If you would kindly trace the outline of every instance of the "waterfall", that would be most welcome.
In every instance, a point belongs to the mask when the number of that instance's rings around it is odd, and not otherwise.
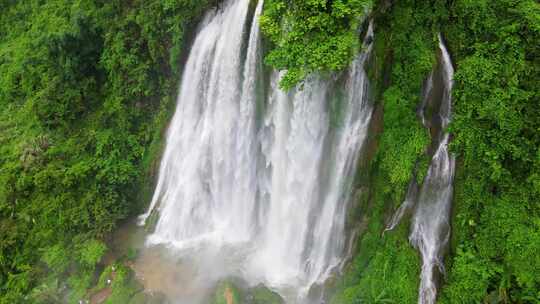
[[[454,156],[449,153],[448,148],[450,136],[445,130],[451,119],[451,94],[454,70],[447,51],[439,35],[439,46],[441,53],[442,94],[439,111],[440,129],[437,136],[438,145],[432,159],[418,197],[418,202],[413,216],[412,229],[409,239],[412,245],[419,250],[422,258],[421,278],[419,292],[419,304],[435,304],[437,292],[437,270],[444,275],[444,265],[443,261],[444,251],[448,245],[450,234],[450,212],[453,190],[453,182],[455,161]]]
[[[439,34],[439,47],[441,54],[438,66],[430,74],[424,86],[422,97],[422,102],[418,110],[418,115],[425,128],[436,127],[436,133],[433,140],[435,148],[427,173],[419,191],[416,183],[414,174],[405,200],[391,218],[385,231],[394,229],[407,211],[414,209],[409,239],[411,244],[419,251],[422,258],[422,262],[418,304],[434,304],[437,296],[437,280],[444,271],[443,257],[450,238],[450,211],[453,192],[453,185],[455,158],[448,150],[450,135],[445,129],[449,124],[451,117],[451,94],[454,70],[447,50],[442,41],[442,38]],[[431,120],[426,119],[425,110],[430,100],[434,105],[438,103],[438,111]],[[434,79],[437,75],[440,82],[441,92],[435,92]]]
[[[405,200],[396,211],[395,211],[383,232],[390,231],[394,229],[400,222],[407,212],[409,212],[415,205],[418,193],[418,185],[416,181],[416,177],[414,174],[409,184],[405,199]],[[424,124],[423,116],[422,121]]]
[[[160,217],[154,233],[150,238],[153,243],[172,242],[178,247],[189,246],[201,241],[223,237],[217,234],[222,226],[232,225],[236,229],[246,229],[239,221],[224,209],[241,209],[242,201],[232,199],[233,189],[246,190],[249,186],[238,181],[235,188],[232,184],[236,167],[243,160],[231,156],[240,149],[238,140],[242,135],[238,122],[240,116],[250,114],[240,112],[241,62],[241,52],[243,33],[248,11],[249,1],[229,1],[222,11],[208,13],[194,42],[184,70],[176,111],[168,131],[166,147],[161,164],[157,186],[148,212],[141,217],[144,221],[159,201]],[[243,230],[231,235],[242,237],[249,231]],[[239,220],[244,218],[243,214],[237,214]],[[230,205],[223,205],[226,200]]]
[[[149,245],[161,244],[182,255],[190,254],[199,258],[197,263],[211,263],[210,271],[226,276],[240,276],[253,285],[262,283],[279,292],[290,302],[301,302],[307,295],[311,286],[323,283],[339,264],[345,248],[344,231],[345,215],[357,160],[366,137],[372,110],[368,92],[368,82],[364,67],[371,49],[372,29],[370,24],[363,52],[352,63],[344,82],[315,75],[308,77],[301,87],[287,92],[280,90],[278,84],[283,72],[272,72],[266,95],[261,91],[264,74],[262,70],[259,25],[258,19],[262,9],[262,0],[257,5],[252,22],[248,22],[250,0],[230,0],[222,8],[206,16],[195,39],[184,70],[175,113],[168,131],[166,146],[161,163],[157,185],[148,211],[140,217],[142,223],[154,212],[159,216],[154,232],[146,239]],[[338,125],[332,126],[330,102],[339,99]],[[210,256],[223,262],[202,261]],[[244,33],[249,33],[248,39],[244,39]]]

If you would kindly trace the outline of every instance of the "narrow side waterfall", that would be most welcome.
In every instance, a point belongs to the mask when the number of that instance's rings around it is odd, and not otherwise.
[[[366,137],[372,111],[367,76],[363,68],[371,50],[372,31],[369,27],[363,52],[354,60],[344,81],[331,80],[315,75],[308,78],[302,87],[285,92],[277,88],[281,73],[272,72],[268,92],[264,92],[259,26],[258,20],[262,9],[262,0],[257,4],[253,20],[248,22],[250,0],[230,0],[218,11],[209,13],[200,27],[185,66],[175,114],[168,131],[166,147],[161,163],[158,181],[150,207],[140,218],[143,223],[152,215],[159,216],[154,231],[146,240],[149,245],[162,244],[179,256],[195,260],[201,272],[213,273],[212,281],[228,276],[238,276],[254,286],[261,283],[278,292],[290,303],[303,302],[313,284],[322,284],[341,262],[345,247],[344,227],[346,210],[357,160]],[[330,103],[337,100],[339,110],[331,110]]]
[[[454,156],[449,153],[448,148],[450,136],[445,130],[451,119],[451,94],[454,70],[447,50],[439,35],[439,46],[441,53],[441,58],[440,62],[442,94],[440,101],[438,123],[440,127],[436,138],[438,145],[432,158],[430,166],[419,193],[418,202],[413,217],[410,239],[411,244],[420,251],[422,259],[422,265],[418,304],[434,304],[437,296],[437,271],[444,275],[444,265],[443,261],[444,251],[447,247],[450,235],[450,210],[452,201],[455,160]],[[431,75],[428,88],[432,90]]]
[[[432,140],[434,151],[427,174],[424,179],[420,189],[418,189],[415,171],[409,186],[405,200],[390,219],[386,227],[385,231],[393,230],[407,212],[413,211],[410,236],[409,237],[410,243],[419,251],[422,258],[422,263],[418,304],[432,304],[436,303],[438,279],[445,273],[443,260],[450,236],[450,213],[453,191],[453,185],[455,158],[448,150],[450,135],[446,130],[451,118],[451,106],[454,69],[448,52],[442,41],[442,37],[439,35],[440,60],[426,81],[422,95],[422,101],[418,110],[418,116],[425,128],[434,128],[436,134]],[[425,112],[428,104],[439,111],[430,118],[426,117]]]

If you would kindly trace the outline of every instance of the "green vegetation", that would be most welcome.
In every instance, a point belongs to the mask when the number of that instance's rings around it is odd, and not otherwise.
[[[71,289],[70,300],[75,303],[86,295],[86,291],[92,284],[95,271],[97,266],[105,252],[106,248],[104,244],[94,239],[84,240],[83,236],[77,236],[71,243],[57,244],[49,247],[42,255],[42,260],[48,268],[49,272],[47,276],[41,280],[40,284],[30,292],[31,300],[40,303],[52,303],[59,302],[62,297],[62,293],[63,289],[60,285],[60,279],[67,278],[66,280],[69,284]],[[70,272],[71,269],[77,269],[77,272]]]
[[[449,17],[445,31],[456,65],[454,97],[454,119],[450,130],[455,134],[453,149],[460,157],[455,193],[455,217],[453,223],[453,249],[449,263],[448,282],[443,290],[441,303],[536,303],[540,302],[540,196],[540,47],[540,4],[536,1],[456,1],[449,8]]]
[[[260,285],[255,287],[248,290],[247,295],[247,299],[245,302],[249,304],[284,304],[284,300],[277,293],[273,292],[264,286]]]
[[[371,2],[370,0],[337,0],[333,1],[321,0],[266,0],[264,6],[264,13],[261,19],[261,26],[262,30],[273,44],[273,48],[266,57],[267,63],[280,70],[287,68],[287,72],[280,82],[281,87],[285,89],[291,88],[313,71],[339,71],[347,67],[359,47],[359,43],[356,31]]]
[[[108,278],[111,282],[110,285],[111,291],[110,295],[104,303],[106,304],[125,303],[147,303],[139,300],[140,298],[135,296],[138,294],[142,294],[143,287],[137,281],[131,269],[119,264],[115,266],[114,276],[112,276],[113,271],[103,273],[100,278],[100,286],[106,286]]]
[[[99,240],[113,229],[119,220],[140,211],[140,202],[151,182],[152,162],[160,151],[161,133],[170,114],[180,70],[179,61],[187,31],[208,6],[208,1],[192,0],[166,1],[92,1],[88,0],[18,1],[0,1],[0,303],[20,303],[25,298],[33,303],[50,303],[64,291],[60,282],[67,282],[71,301],[76,302],[95,281],[94,269],[106,249]]]

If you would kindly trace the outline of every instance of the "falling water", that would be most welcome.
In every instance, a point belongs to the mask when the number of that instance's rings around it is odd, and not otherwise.
[[[437,280],[444,271],[443,257],[449,241],[450,233],[449,217],[453,192],[453,184],[455,160],[454,156],[449,153],[448,148],[450,136],[445,130],[451,120],[451,92],[453,84],[453,77],[454,71],[449,54],[442,42],[442,38],[439,34],[439,47],[441,54],[439,68],[431,72],[424,86],[423,99],[418,111],[421,122],[427,128],[436,127],[436,134],[433,140],[436,147],[426,176],[424,180],[419,193],[414,174],[407,193],[406,199],[394,214],[387,225],[386,231],[394,229],[407,211],[414,209],[411,231],[409,238],[412,245],[419,250],[422,258],[422,264],[418,304],[434,304],[437,296]],[[425,116],[425,110],[430,100],[435,105],[438,101],[432,99],[439,99],[438,112],[429,121]],[[440,82],[441,92],[435,92],[434,80],[435,76],[440,76]]]
[[[313,284],[321,284],[340,263],[344,249],[344,220],[357,158],[366,137],[372,109],[368,96],[368,83],[364,68],[371,46],[367,41],[365,50],[353,63],[344,83],[315,75],[308,78],[301,87],[286,93],[277,87],[282,73],[274,72],[271,77],[268,94],[263,94],[260,83],[263,79],[258,19],[262,9],[262,0],[258,3],[252,22],[248,22],[250,0],[230,0],[222,9],[207,16],[200,29],[186,63],[176,111],[167,134],[167,144],[161,164],[158,182],[149,210],[141,218],[142,223],[154,212],[160,213],[155,229],[146,242],[151,245],[162,244],[176,252],[198,256],[201,268],[227,276],[240,276],[251,284],[262,283],[279,292],[290,302],[301,302]],[[344,91],[340,106],[337,127],[331,124],[330,101],[335,100],[338,90]],[[371,42],[372,30],[370,25],[366,39]],[[249,32],[249,39],[244,39],[244,32]]]
[[[395,212],[392,216],[385,229],[384,232],[393,230],[400,222],[401,220],[415,205],[418,193],[418,185],[416,181],[416,176],[413,175],[409,184],[405,200]]]
[[[442,95],[439,112],[440,130],[437,135],[438,146],[434,154],[427,174],[422,185],[413,219],[410,241],[420,252],[422,260],[421,278],[419,292],[419,304],[435,304],[437,292],[437,271],[444,275],[443,255],[449,240],[450,230],[449,218],[453,191],[453,183],[455,159],[448,151],[448,147],[450,135],[444,130],[450,122],[451,108],[451,94],[454,70],[448,53],[439,36],[439,46],[441,53]]]

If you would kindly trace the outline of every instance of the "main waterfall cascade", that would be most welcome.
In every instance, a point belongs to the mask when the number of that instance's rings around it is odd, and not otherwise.
[[[435,70],[430,74],[425,84],[422,103],[419,109],[419,114],[422,124],[427,128],[433,127],[437,130],[433,140],[435,148],[428,171],[419,190],[414,179],[409,187],[406,199],[390,220],[386,230],[395,228],[406,211],[414,208],[409,239],[411,244],[420,252],[422,259],[418,304],[434,304],[437,296],[437,281],[440,275],[444,273],[443,257],[449,241],[450,233],[450,211],[452,199],[455,158],[448,150],[450,135],[445,130],[451,120],[451,92],[453,84],[454,69],[448,52],[439,35],[439,48],[441,53],[439,63]],[[429,101],[438,106],[439,110],[430,121],[425,116],[425,110]],[[434,82],[437,75],[440,79],[440,90],[436,92]]]
[[[344,81],[314,75],[309,77],[302,86],[287,93],[278,88],[281,73],[272,72],[268,93],[264,93],[258,19],[262,9],[262,0],[257,5],[252,22],[248,22],[250,0],[231,0],[221,9],[207,15],[200,28],[185,66],[176,111],[168,131],[166,148],[162,159],[157,186],[149,209],[141,218],[142,223],[153,213],[159,213],[154,232],[146,239],[149,245],[163,244],[180,256],[197,260],[201,272],[211,272],[215,281],[227,276],[237,276],[254,285],[262,283],[283,295],[288,302],[303,302],[313,285],[323,283],[340,264],[345,247],[344,233],[345,215],[357,159],[366,137],[372,111],[367,77],[363,67],[370,54],[373,31],[370,25],[366,35],[365,49],[353,62]],[[338,104],[337,111],[330,106],[333,101]],[[249,33],[246,47],[243,33]]]

